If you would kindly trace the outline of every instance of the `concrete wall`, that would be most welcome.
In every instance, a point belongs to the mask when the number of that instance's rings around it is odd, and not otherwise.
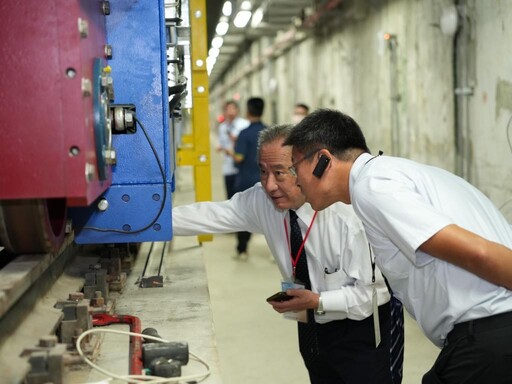
[[[327,107],[341,110],[353,116],[363,129],[373,153],[381,149],[387,154],[402,156],[448,169],[466,178],[489,196],[512,223],[512,122],[512,57],[509,52],[512,35],[512,0],[460,0],[456,6],[460,16],[458,33],[451,36],[440,31],[440,19],[444,9],[455,4],[450,0],[392,0],[384,1],[360,0],[347,3],[334,25],[308,34],[306,38],[260,66],[250,66],[273,41],[267,38],[255,42],[224,79],[223,85],[212,89],[212,108],[218,112],[220,106],[215,104],[238,93],[244,98],[255,95],[264,97],[268,105],[264,120],[270,124],[289,122],[294,102],[305,102],[314,108]],[[468,95],[455,96],[455,89],[468,91]],[[393,36],[392,40],[383,40],[385,32]]]

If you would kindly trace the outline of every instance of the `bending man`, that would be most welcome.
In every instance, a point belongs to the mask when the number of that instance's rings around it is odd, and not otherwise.
[[[387,279],[394,294],[417,321],[428,338],[442,350],[434,366],[423,378],[423,384],[438,383],[512,383],[512,249],[512,228],[499,211],[486,196],[464,180],[442,169],[417,163],[406,159],[370,154],[363,133],[355,121],[341,112],[325,109],[313,112],[294,128],[285,144],[293,146],[293,158],[295,162],[291,170],[297,175],[297,183],[314,209],[322,210],[339,201],[351,204],[363,223],[369,240],[375,252],[377,264]]]
[[[173,226],[175,235],[195,235],[203,233],[224,233],[244,230],[264,235],[283,277],[285,287],[296,282],[295,270],[299,274],[299,259],[307,261],[308,276],[300,279],[305,289],[287,289],[287,294],[294,297],[284,302],[271,301],[273,308],[280,313],[309,312],[308,323],[299,322],[299,345],[312,384],[367,383],[392,383],[390,363],[390,296],[380,271],[372,268],[372,257],[362,225],[350,206],[340,203],[332,205],[329,209],[316,213],[305,200],[288,169],[291,165],[291,148],[281,146],[292,126],[276,126],[262,131],[259,136],[258,151],[261,182],[224,202],[204,202],[173,208]],[[296,216],[302,237],[304,254],[293,252],[290,216]],[[372,296],[375,289],[378,308],[381,340],[377,348],[374,324]],[[399,339],[398,349],[403,351],[403,339]],[[401,372],[402,360],[396,365],[396,371]],[[393,383],[400,383],[400,375]],[[373,286],[372,275],[376,279]]]

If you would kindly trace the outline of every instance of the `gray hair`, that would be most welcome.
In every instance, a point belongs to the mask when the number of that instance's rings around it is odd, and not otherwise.
[[[283,124],[281,125],[276,125],[263,129],[259,134],[258,138],[257,147],[258,153],[263,145],[267,144],[272,143],[279,139],[286,139],[290,133],[294,125],[288,124]]]

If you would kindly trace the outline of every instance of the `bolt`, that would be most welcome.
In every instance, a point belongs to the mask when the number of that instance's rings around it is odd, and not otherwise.
[[[125,123],[127,127],[133,127],[134,124],[133,113],[126,111],[125,116]]]
[[[104,15],[110,15],[110,2],[108,1],[103,1],[102,4],[102,11]]]
[[[108,201],[105,199],[101,199],[98,203],[98,209],[103,212],[104,211],[106,211],[108,209],[109,205]]]
[[[73,228],[72,224],[72,220],[70,219],[69,218],[66,222],[65,231],[66,234],[72,233],[71,232]]]
[[[104,47],[104,51],[106,59],[112,59],[113,55],[113,49],[111,45],[110,44],[106,44]]]
[[[111,148],[107,148],[104,153],[105,155],[105,160],[106,164],[111,165],[116,165],[117,161],[116,153],[115,149]]]
[[[69,294],[69,300],[75,301],[79,301],[83,300],[84,296],[84,293],[82,292],[73,292]]]
[[[85,97],[90,97],[92,93],[92,84],[90,80],[91,79],[83,78],[82,77],[82,82],[81,86],[82,90],[82,95]]]
[[[95,307],[100,307],[104,305],[105,304],[105,300],[102,295],[102,292],[100,291],[95,291],[94,298],[92,298],[91,303],[92,306]]]
[[[88,23],[87,21],[82,19],[83,18],[78,18],[78,28],[80,35],[81,38],[87,38],[89,33]]]
[[[75,146],[73,146],[71,147],[69,152],[70,156],[75,157],[79,155],[80,154],[80,150],[79,147]]]
[[[76,75],[76,70],[72,68],[68,68],[66,71],[66,76],[71,79],[75,77]]]
[[[87,182],[91,182],[94,178],[95,172],[95,167],[94,165],[90,163],[86,163],[85,166],[85,172],[86,180]]]
[[[46,335],[48,336],[43,336],[39,341],[39,346],[42,347],[50,348],[55,346],[57,344],[58,340],[57,336],[53,335]]]

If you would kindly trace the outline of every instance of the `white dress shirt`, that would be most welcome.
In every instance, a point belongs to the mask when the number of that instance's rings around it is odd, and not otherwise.
[[[463,179],[439,168],[420,164],[405,159],[383,156],[372,158],[371,154],[363,154],[355,161],[350,174],[350,195],[354,210],[363,222],[369,240],[375,252],[377,264],[387,278],[395,296],[402,301],[406,309],[417,321],[429,339],[441,348],[447,335],[453,328],[454,324],[512,310],[512,291],[495,285],[459,267],[421,252],[418,248],[441,229],[453,223],[487,239],[512,248],[512,229],[505,219],[487,197]]]
[[[220,124],[218,130],[218,135],[219,145],[222,149],[227,150],[233,150],[234,146],[233,143],[232,138],[237,138],[239,134],[243,129],[247,128],[250,123],[249,121],[240,117],[236,117],[231,123],[226,121]],[[222,166],[222,174],[226,176],[229,175],[233,175],[238,173],[238,169],[235,165],[234,160],[230,155],[224,154]]]
[[[347,319],[360,320],[367,318],[373,313],[372,300],[372,270],[369,247],[362,224],[349,205],[338,203],[318,213],[305,243],[310,278],[313,291],[321,294],[325,315],[316,315],[317,322],[324,323],[333,320]],[[173,208],[173,235],[195,235],[205,233],[226,233],[240,231],[247,231],[264,235],[281,273],[285,281],[293,281],[290,251],[284,224],[286,219],[289,232],[290,228],[288,211],[277,210],[259,182],[244,192],[235,194],[231,200],[220,202],[202,202]],[[304,238],[315,211],[306,203],[296,211]],[[386,303],[391,299],[380,271],[376,268],[376,284],[379,306]]]

